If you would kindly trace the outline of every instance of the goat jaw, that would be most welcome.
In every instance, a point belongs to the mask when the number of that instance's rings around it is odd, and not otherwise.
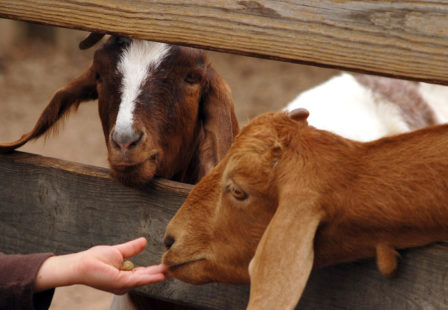
[[[119,164],[115,164],[110,161],[110,168],[112,176],[119,181],[126,185],[131,186],[142,186],[150,182],[154,177],[156,173],[157,169],[156,164],[148,160],[144,161],[144,162],[136,164],[125,164],[127,165]]]
[[[181,262],[177,262],[171,261],[167,258],[167,254],[166,252],[162,259],[162,263],[168,266],[168,275],[176,278],[184,282],[195,284],[204,284],[213,281],[208,277],[204,271],[206,264],[206,258],[201,258],[193,259]]]

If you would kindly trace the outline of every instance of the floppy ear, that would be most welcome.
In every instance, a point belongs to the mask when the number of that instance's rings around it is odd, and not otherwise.
[[[204,135],[199,147],[199,178],[201,178],[209,172],[224,156],[232,144],[234,136],[238,133],[239,129],[237,119],[234,111],[234,107],[230,89],[227,84],[210,65],[207,69],[207,85],[201,99],[201,114],[203,121]]]
[[[106,34],[101,33],[91,32],[88,36],[79,43],[79,49],[84,50],[89,48],[93,46],[102,39],[105,35]]]
[[[91,66],[89,69],[62,89],[55,94],[40,116],[32,131],[24,135],[16,141],[8,143],[0,143],[0,152],[9,152],[23,145],[30,140],[41,136],[54,126],[56,122],[64,116],[66,116],[72,107],[77,108],[82,101],[97,99],[96,81],[95,74]]]
[[[247,309],[294,309],[300,298],[304,289],[313,266],[314,256],[314,237],[322,216],[317,201],[316,195],[310,192],[303,191],[294,193],[293,189],[279,196],[279,204],[276,212],[261,239],[249,268],[251,281],[249,305]]]

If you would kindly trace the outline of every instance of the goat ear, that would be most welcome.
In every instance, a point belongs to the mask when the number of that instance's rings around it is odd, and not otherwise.
[[[40,137],[55,125],[58,120],[67,115],[72,107],[77,108],[82,101],[97,99],[98,95],[97,95],[95,74],[91,66],[89,69],[62,89],[55,94],[40,116],[33,129],[16,141],[8,143],[0,143],[0,152],[9,152],[23,145],[30,140]]]
[[[199,147],[199,179],[206,175],[224,156],[231,145],[233,141],[233,137],[238,133],[239,129],[237,119],[234,111],[234,107],[230,89],[227,84],[210,65],[207,69],[207,84],[206,89],[202,96],[201,103],[201,115],[203,119],[203,124],[204,134]]]
[[[79,43],[79,49],[84,50],[89,48],[93,46],[103,38],[106,35],[101,33],[92,32],[84,39]]]
[[[279,196],[279,204],[276,212],[261,239],[249,268],[251,283],[249,304],[247,309],[294,309],[300,298],[304,289],[313,266],[314,256],[314,239],[316,231],[321,219],[321,214],[318,207],[316,196],[309,192],[295,192],[293,189]]]
[[[303,108],[298,108],[288,112],[288,116],[293,119],[297,121],[306,121],[309,115],[309,111],[307,109]]]

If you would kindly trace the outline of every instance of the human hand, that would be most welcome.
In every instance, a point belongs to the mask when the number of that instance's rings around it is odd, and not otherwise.
[[[55,287],[76,284],[82,284],[106,291],[116,294],[123,294],[135,287],[152,283],[163,281],[165,277],[166,266],[162,265],[158,265],[146,267],[137,267],[130,271],[120,270],[124,259],[131,257],[141,252],[146,246],[147,242],[145,238],[140,238],[121,244],[109,246],[96,246],[84,251],[72,254],[51,257],[44,262],[39,271],[35,283],[35,292],[40,291]]]

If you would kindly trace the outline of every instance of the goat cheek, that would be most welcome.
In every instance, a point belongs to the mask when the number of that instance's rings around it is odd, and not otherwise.
[[[141,178],[147,181],[148,183],[154,177],[157,172],[157,166],[152,161],[148,161],[148,160],[144,162],[141,171]]]
[[[186,89],[185,94],[184,96],[187,102],[187,105],[192,106],[198,106],[198,104],[200,97],[200,88],[198,85],[197,87],[193,86]]]

